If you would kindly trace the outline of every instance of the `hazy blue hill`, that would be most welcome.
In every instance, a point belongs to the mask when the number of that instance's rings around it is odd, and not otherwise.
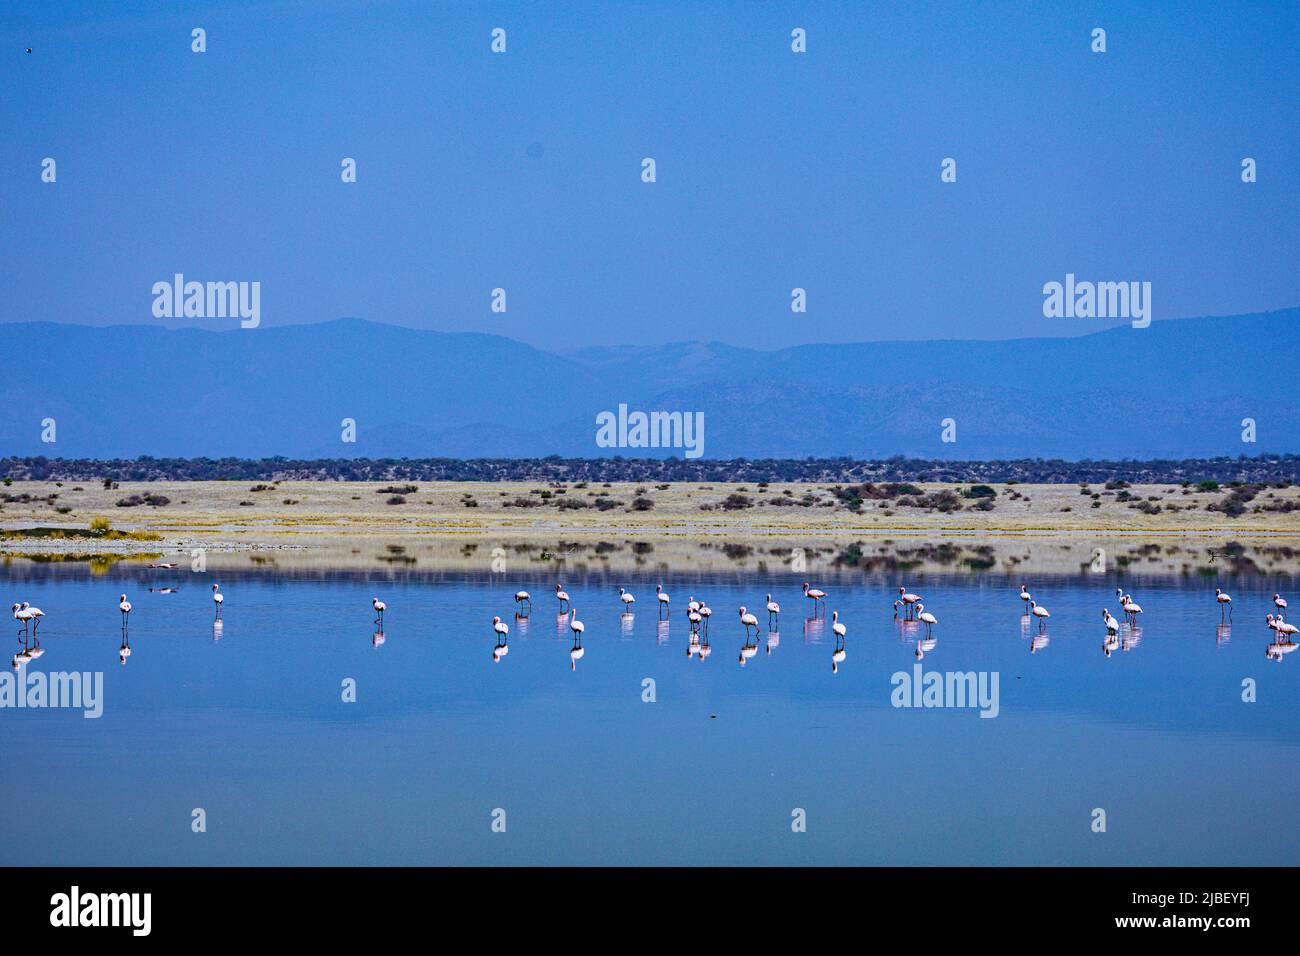
[[[2,326],[8,369],[0,389],[0,452],[51,456],[505,456],[647,454],[639,450],[599,449],[594,445],[594,415],[626,402],[631,408],[704,411],[706,456],[914,455],[969,459],[1017,456],[1140,458],[1292,451],[1300,447],[1300,420],[1290,379],[1300,357],[1299,308],[1267,314],[1157,322],[1143,331],[1122,327],[1068,339],[857,343],[812,345],[767,352],[715,343],[688,342],[656,347],[593,348],[555,355],[500,336],[422,331],[353,319],[306,325],[223,331],[21,323]],[[1240,442],[1240,420],[1257,419],[1260,440],[1254,447]],[[958,421],[958,443],[940,443],[940,421],[950,416]],[[58,443],[40,443],[41,420],[58,420]],[[358,443],[340,442],[340,420],[357,419]]]

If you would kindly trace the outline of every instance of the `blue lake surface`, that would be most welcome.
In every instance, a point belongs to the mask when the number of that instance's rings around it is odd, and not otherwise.
[[[1033,595],[1052,612],[1045,643],[1023,613],[1018,582],[999,576],[837,574],[816,579],[829,593],[826,620],[811,620],[798,575],[574,576],[564,579],[586,631],[575,668],[568,618],[557,616],[553,578],[493,575],[251,571],[216,576],[118,566],[98,576],[69,565],[0,571],[1,596],[44,608],[40,656],[26,670],[104,672],[103,717],[85,720],[79,710],[3,708],[0,862],[6,865],[240,864],[1300,864],[1300,829],[1293,823],[1300,776],[1295,718],[1300,695],[1300,655],[1268,656],[1273,591],[1300,596],[1290,578],[1225,575],[1222,579],[1087,575],[1031,579]],[[924,670],[998,673],[999,715],[986,720],[973,708],[895,708],[892,674]],[[900,583],[923,596],[938,620],[934,645],[916,658],[923,627],[896,621],[890,608]],[[1108,656],[1101,608],[1116,614],[1117,583],[1144,607],[1137,641],[1126,627]],[[692,594],[713,608],[706,658],[692,647],[684,605]],[[742,667],[741,603],[759,615],[758,649]],[[846,624],[845,657],[833,673],[830,610]],[[132,599],[128,661],[121,665],[120,592]],[[770,654],[764,595],[770,591],[784,608]],[[661,581],[674,600],[669,624],[657,623],[653,586]],[[1234,625],[1221,630],[1216,583],[1235,596]],[[493,615],[510,624],[509,653],[494,661]],[[214,633],[210,583],[218,578],[226,595],[221,632]],[[527,621],[515,620],[514,590],[531,590],[535,606]],[[377,647],[370,598],[388,603],[382,642]],[[621,619],[620,584],[638,595],[634,619]],[[206,833],[191,831],[193,809],[205,810]],[[1255,680],[1257,702],[1243,703],[1243,679]],[[1106,832],[1092,832],[1095,807],[1106,811]],[[347,678],[356,681],[356,702],[342,700]],[[169,583],[182,589],[166,596],[145,589]],[[504,810],[505,833],[492,831],[496,810]],[[645,678],[654,680],[654,702],[643,701]]]

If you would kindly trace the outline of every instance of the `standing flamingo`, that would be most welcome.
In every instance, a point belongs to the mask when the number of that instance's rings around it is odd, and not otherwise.
[[[749,628],[753,627],[756,635],[758,628],[758,623],[755,615],[748,613],[746,606],[741,606],[739,609],[740,622],[745,626],[746,632],[746,640],[749,640]]]
[[[132,604],[127,599],[126,594],[121,594],[120,599],[119,608],[122,614],[122,624],[124,629],[127,626],[129,615],[132,609]]]
[[[1125,594],[1122,603],[1123,609],[1129,618],[1133,626],[1136,626],[1138,614],[1142,613],[1141,606],[1132,601],[1131,595]]]
[[[803,592],[806,597],[814,602],[814,617],[817,613],[818,605],[821,604],[824,614],[824,600],[827,594],[823,590],[811,587],[809,582],[803,582]]]
[[[712,613],[711,609],[701,601],[698,613],[703,620],[704,629],[707,633],[708,623]]]
[[[377,616],[373,622],[382,630],[386,605],[375,596],[372,599],[372,606]]]
[[[494,616],[492,623],[495,634],[500,637],[504,637],[508,635],[509,631],[508,625],[498,616]]]
[[[215,613],[214,620],[220,620],[224,600],[224,596],[219,591],[219,584],[215,582],[212,586]]]
[[[766,595],[766,607],[769,617],[769,628],[772,626],[774,617],[779,628],[779,619],[780,607],[778,603],[772,600],[772,596],[770,593]]]
[[[921,596],[908,592],[905,587],[900,586],[898,590],[899,591],[900,599],[903,603],[905,611],[905,615],[910,617],[915,605],[921,603],[923,599]]]
[[[1103,608],[1103,619],[1108,633],[1113,634],[1117,633],[1119,629],[1119,622],[1112,616],[1107,608]]]
[[[1273,600],[1275,606],[1278,610],[1279,616],[1284,616],[1285,613],[1288,606],[1286,599],[1282,598],[1280,594],[1274,593]]]
[[[620,599],[627,613],[631,613],[631,606],[635,601],[634,596],[622,587],[619,588]]]
[[[521,613],[519,609],[526,604],[531,613],[531,599],[528,591],[521,590],[514,593],[514,600],[517,606],[517,614]]]
[[[1033,596],[1027,591],[1027,585],[1022,583],[1019,596],[1023,603],[1025,616],[1029,614],[1029,606]]]
[[[1270,625],[1279,635],[1289,639],[1289,635],[1300,633],[1300,629],[1295,625],[1285,622],[1280,616],[1276,618],[1269,614]]]
[[[1047,609],[1031,600],[1030,605],[1032,614],[1039,619],[1040,625],[1040,631],[1044,628],[1047,619],[1051,616]]]
[[[566,613],[571,609],[569,595],[562,588],[561,584],[557,583],[555,590],[557,601],[559,602],[561,614]]]
[[[32,622],[32,635],[35,636],[39,625],[40,620],[43,616],[43,610],[32,606],[26,600],[22,604],[22,610],[29,618]]]
[[[664,612],[670,612],[670,598],[668,594],[664,592],[662,585],[656,585],[658,604],[661,614]]]
[[[1231,596],[1222,591],[1221,588],[1216,587],[1216,599],[1221,609],[1221,621],[1223,616],[1223,609],[1227,609],[1229,620],[1231,620],[1232,604],[1232,600]]]
[[[23,606],[21,603],[14,603],[12,606],[13,615],[14,619],[20,621],[23,625],[23,629],[19,633],[26,637],[32,616]]]
[[[918,619],[926,624],[927,631],[927,635],[930,634],[932,626],[938,623],[936,617],[931,613],[924,610],[925,606],[923,603],[918,603],[916,607]]]

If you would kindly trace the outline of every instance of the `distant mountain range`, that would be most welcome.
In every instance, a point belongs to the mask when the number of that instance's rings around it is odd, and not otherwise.
[[[1300,446],[1300,421],[1294,383],[1300,347],[1300,308],[1262,314],[1155,322],[1147,329],[1122,327],[1074,338],[808,345],[768,352],[714,343],[587,349],[558,355],[494,335],[423,331],[353,319],[305,325],[212,331],[135,326],[94,327],[40,322],[1,325],[7,369],[0,391],[0,454],[59,457],[209,456],[386,457],[681,456],[681,450],[597,447],[596,416],[624,404],[631,410],[704,412],[706,458],[838,456],[880,458],[898,455],[957,460],[1012,458],[1172,458],[1296,451]],[[1258,443],[1242,443],[1242,419],[1255,419]],[[942,420],[956,420],[956,443],[941,441]],[[356,443],[341,441],[344,418],[356,420]],[[42,443],[42,421],[56,421],[56,443]]]

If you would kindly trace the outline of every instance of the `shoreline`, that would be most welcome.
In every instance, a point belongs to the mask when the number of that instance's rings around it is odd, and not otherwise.
[[[258,483],[229,481],[116,483],[11,482],[0,501],[0,558],[8,566],[86,562],[103,566],[166,561],[188,569],[191,551],[201,550],[212,569],[266,567],[484,571],[493,554],[533,571],[562,568],[565,573],[686,567],[702,570],[778,570],[802,551],[810,574],[832,568],[907,568],[1004,573],[1067,573],[1090,567],[1100,550],[1111,567],[1163,574],[1212,574],[1230,566],[1280,574],[1300,574],[1300,487],[1268,488],[1255,497],[1276,511],[1244,513],[1235,518],[1207,508],[1233,492],[1156,484],[1105,489],[1075,485],[991,485],[992,498],[960,496],[972,486],[925,482],[908,486],[913,493],[864,500],[836,485],[714,483],[694,484],[475,482],[400,483],[319,481]],[[87,533],[93,518],[108,519],[114,537]],[[148,501],[166,503],[117,506],[117,501]]]

